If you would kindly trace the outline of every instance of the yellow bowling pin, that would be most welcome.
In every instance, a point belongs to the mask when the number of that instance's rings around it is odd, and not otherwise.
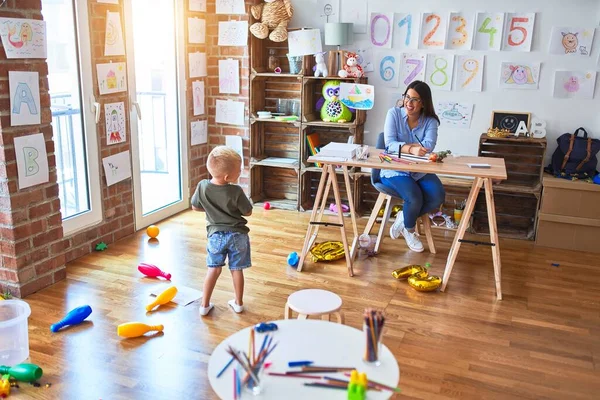
[[[177,287],[173,286],[167,289],[161,293],[156,297],[155,301],[145,307],[148,312],[152,310],[157,306],[163,305],[169,302],[176,296],[177,292]]]
[[[117,328],[117,334],[122,337],[128,337],[128,338],[141,336],[148,332],[153,331],[158,331],[162,332],[165,326],[161,325],[157,325],[153,326],[138,322],[131,322],[120,324]]]

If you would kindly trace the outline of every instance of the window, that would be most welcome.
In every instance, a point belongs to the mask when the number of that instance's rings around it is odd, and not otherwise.
[[[42,0],[43,16],[46,23],[48,46],[49,89],[51,100],[52,122],[54,136],[57,176],[64,232],[68,234],[99,222],[102,218],[98,163],[97,137],[95,123],[95,115],[92,110],[93,100],[90,45],[89,40],[87,0]]]

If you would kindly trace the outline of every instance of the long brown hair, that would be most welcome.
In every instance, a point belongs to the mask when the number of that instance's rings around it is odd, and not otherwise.
[[[415,80],[408,85],[404,93],[405,97],[409,89],[415,90],[419,95],[421,100],[422,108],[422,112],[425,117],[430,117],[436,119],[439,125],[440,120],[436,113],[433,105],[431,89],[425,82],[421,81]],[[404,107],[404,100],[401,106]]]

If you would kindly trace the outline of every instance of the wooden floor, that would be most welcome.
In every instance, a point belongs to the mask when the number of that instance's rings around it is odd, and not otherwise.
[[[201,289],[205,271],[205,226],[203,213],[185,212],[160,224],[159,242],[152,244],[142,232],[110,246],[108,250],[86,256],[69,264],[66,280],[25,299],[33,307],[29,322],[31,361],[43,367],[42,387],[36,388],[24,383],[11,399],[215,399],[206,375],[210,353],[222,339],[250,324],[282,318],[287,295],[301,288],[321,288],[334,291],[343,297],[346,323],[357,328],[364,307],[384,308],[389,329],[384,341],[398,359],[402,392],[397,398],[430,399],[510,398],[521,399],[599,399],[600,393],[600,264],[598,255],[538,248],[530,242],[502,240],[504,301],[495,298],[490,248],[463,245],[446,292],[421,293],[390,277],[393,269],[412,263],[432,263],[432,272],[442,276],[451,238],[441,230],[434,231],[438,255],[409,253],[403,241],[385,238],[380,256],[357,262],[354,279],[348,277],[344,263],[307,265],[301,274],[286,265],[286,257],[291,251],[300,251],[309,215],[286,211],[257,209],[250,219],[253,266],[246,274],[246,312],[237,316],[226,305],[233,292],[230,274],[222,274],[213,298],[216,308],[209,317],[199,318],[197,302],[185,307],[168,307],[147,316],[144,307],[149,301],[147,294],[156,281],[142,278],[135,266],[142,261],[153,263],[172,273],[173,283]],[[164,335],[124,340],[116,336],[116,325],[130,320],[165,325]],[[52,335],[48,327],[70,309],[86,304],[94,308],[89,322]]]

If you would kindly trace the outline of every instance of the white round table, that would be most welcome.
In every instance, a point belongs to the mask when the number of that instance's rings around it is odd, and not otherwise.
[[[362,361],[365,341],[363,331],[345,325],[319,320],[299,320],[292,319],[275,321],[279,329],[274,332],[273,343],[279,343],[266,361],[273,363],[265,372],[284,372],[293,369],[288,367],[288,361],[312,360],[315,366],[354,367],[360,372],[365,372],[368,378],[379,383],[394,387],[398,386],[399,376],[399,369],[397,361],[385,344],[384,335],[380,356],[381,365],[377,367],[368,365]],[[261,381],[261,393],[256,396],[244,389],[242,393],[242,399],[323,399],[348,399],[346,390],[304,386],[304,382],[318,382],[314,379],[273,376],[263,373]],[[232,357],[225,351],[229,345],[238,350],[248,352],[249,337],[252,326],[239,331],[222,341],[211,355],[208,367],[209,380],[213,389],[221,399],[233,399],[233,363],[219,379],[215,377]],[[367,399],[389,399],[393,393],[387,390],[367,392]],[[346,379],[341,373],[317,373],[311,375],[322,376],[331,376]],[[258,349],[262,343],[265,333],[256,333],[256,345]]]

